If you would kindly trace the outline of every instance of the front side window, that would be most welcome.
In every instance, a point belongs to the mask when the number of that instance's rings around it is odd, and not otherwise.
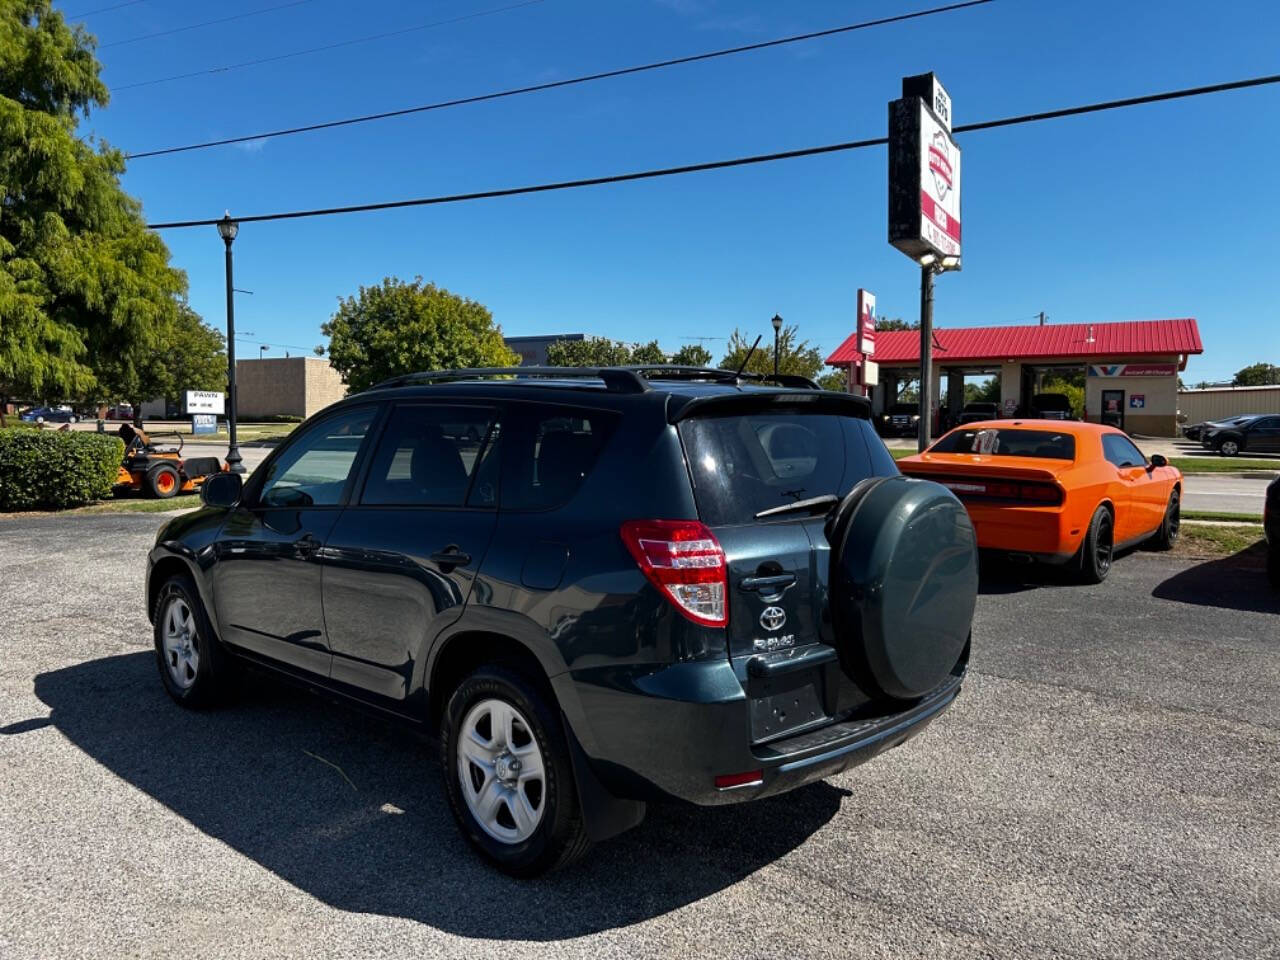
[[[1102,438],[1105,459],[1119,468],[1127,468],[1145,466],[1146,461],[1144,456],[1128,438],[1119,434],[1104,434]]]
[[[268,465],[259,499],[262,505],[295,508],[340,504],[345,486],[352,472],[358,453],[376,413],[376,407],[365,406],[329,418],[308,428]]]
[[[393,409],[374,453],[360,503],[368,505],[386,505],[451,507],[496,505],[495,477],[498,430],[493,408],[404,404]]]

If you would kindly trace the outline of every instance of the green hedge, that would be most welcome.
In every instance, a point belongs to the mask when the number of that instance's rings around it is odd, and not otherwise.
[[[0,430],[0,511],[65,508],[104,498],[111,492],[124,452],[124,444],[120,437],[73,431],[46,431]]]

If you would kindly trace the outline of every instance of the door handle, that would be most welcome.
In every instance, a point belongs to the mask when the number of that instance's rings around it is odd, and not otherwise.
[[[463,551],[456,545],[450,545],[443,550],[430,555],[429,559],[439,567],[443,573],[447,573],[458,567],[466,566],[471,563],[471,556]]]
[[[796,582],[795,573],[784,573],[776,575],[746,577],[741,580],[739,586],[743,591],[757,591],[768,594],[779,593]]]

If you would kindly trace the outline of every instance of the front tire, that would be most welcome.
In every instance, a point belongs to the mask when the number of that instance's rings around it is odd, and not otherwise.
[[[1114,519],[1109,509],[1105,506],[1099,506],[1093,516],[1081,550],[1080,573],[1083,583],[1096,584],[1103,582],[1109,574],[1112,565],[1114,552]]]
[[[217,702],[225,692],[229,671],[226,656],[212,630],[194,582],[185,575],[168,580],[160,589],[154,612],[154,642],[158,668],[165,690],[176,703],[188,708],[204,708]]]
[[[1221,456],[1226,457],[1234,457],[1238,455],[1240,450],[1238,441],[1231,439],[1224,439],[1218,445],[1218,451]]]
[[[531,877],[565,865],[580,857],[590,845],[578,799],[569,752],[558,710],[525,676],[504,667],[492,666],[473,671],[455,690],[444,712],[440,743],[444,778],[450,806],[461,832],[483,857],[505,873],[519,877]]]
[[[1162,523],[1153,541],[1156,549],[1166,551],[1172,549],[1176,543],[1180,532],[1180,498],[1179,491],[1175,488],[1171,493]]]

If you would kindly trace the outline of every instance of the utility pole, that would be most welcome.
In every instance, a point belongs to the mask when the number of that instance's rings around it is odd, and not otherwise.
[[[929,261],[921,266],[920,345],[920,376],[918,396],[919,406],[918,435],[918,452],[923,452],[931,443],[932,379],[933,347],[933,292],[934,262],[932,258],[925,258]]]
[[[1044,311],[1039,311],[1039,325],[1043,327],[1046,323],[1046,315]]]

